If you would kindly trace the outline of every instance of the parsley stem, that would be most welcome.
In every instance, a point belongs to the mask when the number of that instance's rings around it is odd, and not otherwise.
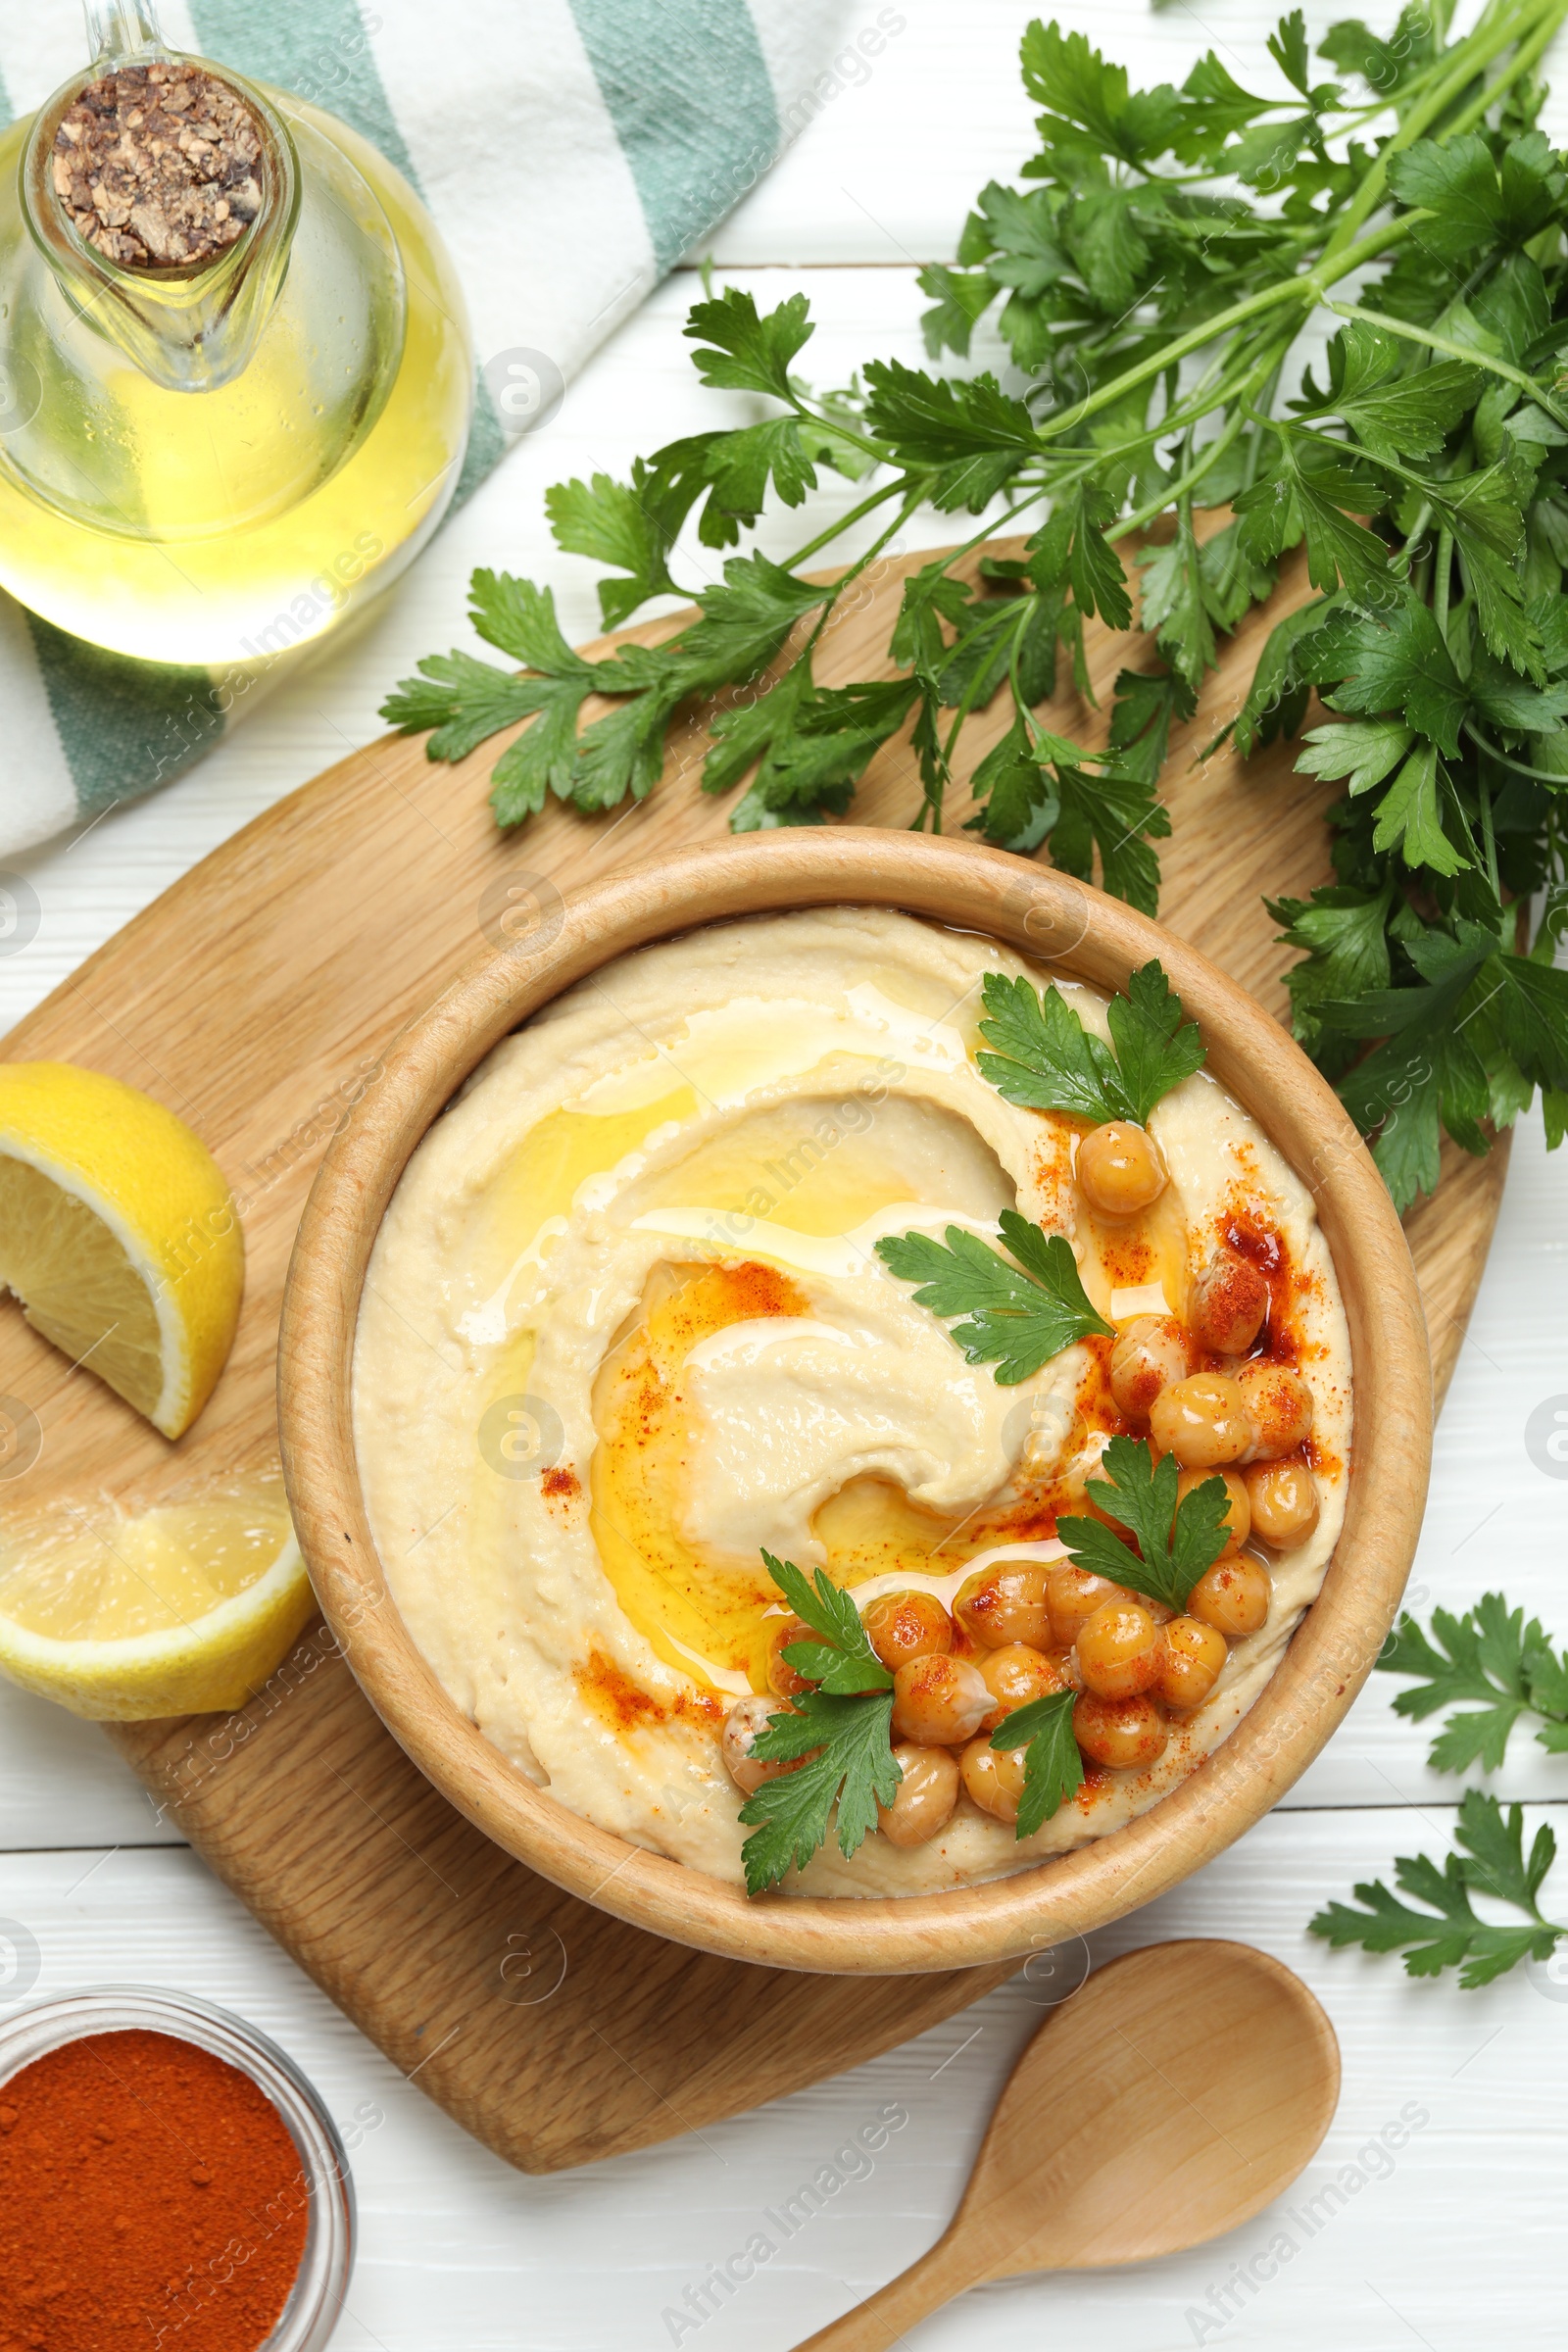
[[[1452,552],[1452,534],[1448,525],[1445,522],[1439,528],[1435,562],[1432,606],[1437,625],[1446,645],[1448,641],[1449,601],[1451,585]]]
[[[1488,758],[1512,773],[1552,786],[1560,791],[1568,781],[1568,775],[1539,768],[1521,761],[1502,751],[1486,737],[1470,718],[1466,717],[1462,723],[1462,730]]]
[[[1242,301],[1227,307],[1060,414],[1047,417],[1035,428],[1042,441],[1060,437],[1105,408],[1118,404],[1127,394],[1238,326],[1291,303],[1313,307],[1325,300],[1328,286],[1357,270],[1408,236],[1430,215],[1418,209],[1385,224],[1335,256],[1326,276],[1323,270],[1327,255],[1303,274],[1279,278]],[[1568,8],[1568,0],[1554,0],[1554,4]]]
[[[1478,767],[1477,786],[1481,809],[1484,845],[1488,876],[1494,898],[1500,904],[1501,894],[1497,865],[1491,787],[1483,770]]]
[[[964,722],[971,712],[978,689],[985,678],[990,665],[982,661],[974,664],[973,671],[959,704],[943,751],[943,763],[950,765]],[[1016,647],[1031,613],[1030,600],[1020,598],[1018,612],[1012,624],[1013,656],[1009,661],[1009,673],[1016,655]]]
[[[1502,360],[1453,338],[1379,312],[1369,311],[1356,304],[1332,301],[1325,306],[1339,317],[1366,323],[1497,376],[1524,391],[1559,422],[1568,427],[1568,415],[1532,376]]]
[[[856,522],[900,493],[906,486],[908,475],[902,474],[863,499],[799,549],[783,559],[783,568],[795,571],[815,553],[848,531]]]
[[[1146,506],[1105,530],[1103,535],[1107,543],[1113,543],[1142,528],[1160,514],[1174,501],[1188,501],[1192,490],[1212,467],[1241,431],[1246,420],[1245,411],[1237,406],[1219,433],[1203,447],[1187,470]]]

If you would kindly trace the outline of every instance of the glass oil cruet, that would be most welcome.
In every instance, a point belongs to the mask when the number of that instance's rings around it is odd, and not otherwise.
[[[0,587],[70,634],[138,659],[253,674],[340,621],[398,574],[435,529],[458,482],[473,401],[473,365],[462,289],[431,220],[408,182],[355,130],[313,105],[165,46],[148,0],[86,0],[91,66],[0,138]],[[154,65],[200,67],[248,108],[260,147],[259,204],[238,237],[205,262],[123,266],[82,235],[57,190],[55,149],[68,110],[106,75]]]

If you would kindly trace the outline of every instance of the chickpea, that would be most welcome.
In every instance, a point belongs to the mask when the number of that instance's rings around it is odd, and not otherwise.
[[[756,1740],[766,1731],[771,1716],[790,1711],[780,1707],[777,1698],[766,1694],[753,1694],[739,1699],[726,1717],[719,1745],[724,1764],[736,1786],[748,1796],[760,1786],[795,1767],[792,1761],[763,1762],[751,1754]]]
[[[1174,1618],[1164,1629],[1165,1654],[1156,1692],[1170,1706],[1187,1709],[1198,1707],[1210,1695],[1229,1653],[1222,1632],[1193,1616],[1185,1615]]]
[[[996,1701],[978,1668],[967,1660],[951,1656],[929,1656],[907,1662],[896,1671],[893,1727],[896,1738],[923,1745],[955,1746],[973,1737]]]
[[[1229,1546],[1239,1547],[1247,1542],[1251,1525],[1249,1486],[1238,1472],[1228,1468],[1210,1469],[1185,1469],[1179,1475],[1177,1492],[1178,1507],[1188,1494],[1208,1481],[1216,1478],[1222,1481],[1228,1497],[1227,1514],[1222,1522]]]
[[[1152,1442],[1161,1452],[1172,1452],[1183,1467],[1210,1468],[1238,1460],[1253,1442],[1254,1432],[1245,1407],[1240,1381],[1225,1374],[1198,1373],[1162,1392],[1152,1408],[1150,1419]]]
[[[1088,1691],[1074,1704],[1073,1731],[1078,1746],[1092,1762],[1110,1769],[1138,1769],[1153,1764],[1162,1753],[1168,1740],[1168,1722],[1160,1700],[1149,1694],[1110,1699]]]
[[[915,1591],[888,1593],[869,1602],[861,1616],[874,1652],[886,1668],[895,1672],[901,1665],[923,1656],[947,1654],[953,1647],[954,1628],[952,1619],[935,1596]]]
[[[1136,1603],[1138,1596],[1128,1589],[1064,1561],[1052,1568],[1047,1583],[1054,1640],[1059,1646],[1068,1647],[1074,1643],[1081,1625],[1109,1600]]]
[[[1205,1573],[1189,1594],[1188,1613],[1234,1641],[1256,1632],[1267,1622],[1271,1598],[1271,1581],[1267,1569],[1251,1555],[1229,1551]]]
[[[924,1843],[940,1833],[950,1820],[957,1801],[960,1784],[958,1763],[947,1748],[900,1742],[893,1751],[904,1775],[891,1807],[877,1806],[879,1831],[896,1846],[906,1847]]]
[[[1159,1681],[1163,1654],[1163,1634],[1149,1610],[1137,1601],[1111,1601],[1103,1604],[1079,1627],[1075,1647],[1081,1678],[1087,1690],[1099,1696],[1117,1698],[1134,1696],[1153,1689]]]
[[[954,1612],[966,1631],[983,1647],[997,1648],[1024,1642],[1041,1648],[1054,1639],[1048,1595],[1049,1562],[1027,1561],[995,1569],[960,1593]]]
[[[1157,1147],[1145,1128],[1131,1121],[1112,1120],[1096,1128],[1079,1143],[1075,1168],[1076,1178],[1091,1207],[1105,1218],[1124,1218],[1150,1207],[1166,1187],[1167,1173]]]
[[[1192,1283],[1188,1303],[1188,1321],[1198,1346],[1220,1355],[1243,1356],[1251,1348],[1266,1318],[1270,1301],[1268,1283],[1255,1267],[1232,1251],[1224,1251],[1205,1266]]]
[[[1182,1326],[1172,1317],[1139,1316],[1119,1332],[1110,1358],[1109,1382],[1118,1410],[1130,1421],[1146,1421],[1153,1403],[1163,1390],[1185,1379],[1191,1370],[1191,1352]]]
[[[987,1737],[973,1739],[957,1761],[964,1789],[979,1808],[1007,1825],[1015,1823],[1024,1784],[1025,1749],[994,1750]]]
[[[766,1654],[765,1677],[769,1690],[781,1697],[793,1697],[814,1686],[795,1670],[783,1656],[784,1649],[792,1644],[815,1639],[801,1619],[793,1615],[770,1621]]]
[[[1244,1368],[1238,1380],[1252,1440],[1249,1459],[1271,1460],[1296,1451],[1304,1443],[1312,1428],[1314,1404],[1311,1389],[1299,1374],[1286,1366],[1259,1362]]]
[[[1318,1527],[1319,1496],[1312,1471],[1298,1460],[1264,1461],[1249,1467],[1245,1474],[1253,1533],[1273,1549],[1290,1549],[1305,1542]]]
[[[986,1733],[994,1732],[1010,1712],[1063,1687],[1062,1678],[1051,1660],[1037,1647],[1023,1642],[1015,1642],[986,1653],[978,1662],[980,1673],[996,1703],[979,1728]]]

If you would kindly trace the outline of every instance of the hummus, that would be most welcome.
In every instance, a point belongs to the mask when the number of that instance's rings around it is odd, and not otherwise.
[[[360,1313],[353,1396],[357,1450],[374,1534],[398,1609],[448,1693],[517,1770],[603,1828],[738,1886],[745,1830],[718,1738],[738,1695],[764,1690],[768,1635],[782,1608],[760,1548],[871,1596],[913,1588],[952,1603],[966,1580],[1000,1560],[1056,1560],[1055,1510],[1082,1510],[1082,1481],[1120,1423],[1106,1383],[1107,1341],[1079,1342],[1015,1388],[974,1364],[875,1252],[881,1236],[959,1225],[994,1241],[1004,1207],[1068,1237],[1090,1300],[1111,1322],[1182,1312],[1191,1280],[1219,1245],[1256,1244],[1268,1258],[1274,1310],[1315,1405],[1310,1456],[1322,1507],[1310,1539],[1274,1558],[1267,1624],[1232,1645],[1218,1683],[1147,1770],[1099,1772],[1029,1840],[962,1796],[945,1830],[916,1847],[874,1835],[847,1861],[830,1841],[788,1889],[840,1896],[930,1891],[1003,1874],[1114,1830],[1176,1785],[1251,1705],[1319,1587],[1343,1518],[1351,1420],[1348,1333],[1311,1198],[1250,1118],[1201,1070],[1160,1101],[1147,1122],[1170,1175],[1164,1198],[1131,1229],[1091,1216],[1072,1172],[1085,1119],[1010,1106],[975,1067],[983,978],[995,971],[1054,984],[998,943],[882,911],[846,907],[732,922],[625,956],[556,1001],[493,1052],[415,1152],[378,1234]],[[1107,1038],[1104,1000],[1067,981],[1060,990],[1091,1031]]]

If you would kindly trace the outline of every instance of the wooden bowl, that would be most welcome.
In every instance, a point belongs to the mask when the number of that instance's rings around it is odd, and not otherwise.
[[[1411,1258],[1385,1186],[1332,1090],[1269,1015],[1201,955],[1119,903],[1055,872],[984,848],[883,831],[828,829],[760,835],[676,852],[561,899],[545,879],[517,874],[513,920],[501,911],[495,950],[465,969],[403,1037],[324,1155],[299,1230],[282,1307],[279,1377],[282,1459],[296,1525],[320,1603],[362,1688],[394,1736],[444,1795],[499,1845],[558,1885],[641,1928],[696,1947],[768,1966],[852,1974],[937,1971],[1022,1956],[1106,1923],[1184,1880],[1259,1819],[1306,1768],[1349,1707],[1390,1629],[1415,1548],[1429,1470],[1433,1402],[1425,1329]],[[1204,1036],[1210,1071],[1257,1119],[1314,1194],[1341,1283],[1353,1351],[1355,1445],[1344,1529],[1320,1594],[1252,1710],[1208,1760],[1147,1813],[1100,1840],[999,1880],[933,1895],[868,1899],[747,1895],[704,1873],[651,1853],[578,1818],[514,1769],[444,1691],[393,1605],[366,1514],[351,1426],[351,1370],[361,1291],[380,1220],[414,1149],[465,1079],[498,1041],[563,989],[631,948],[721,918],[826,904],[879,905],[986,934],[1109,992],[1155,953]]]

